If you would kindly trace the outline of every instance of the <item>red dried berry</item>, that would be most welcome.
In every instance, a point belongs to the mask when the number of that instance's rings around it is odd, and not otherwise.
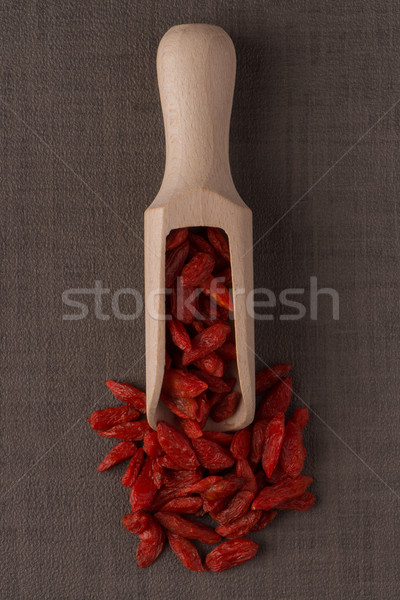
[[[219,481],[223,480],[222,476],[210,476],[201,479],[196,482],[184,487],[178,492],[178,496],[183,496],[196,493],[201,493],[203,492]]]
[[[274,520],[278,513],[278,511],[276,510],[272,510],[270,511],[262,511],[262,515],[261,516],[257,522],[250,531],[255,532],[259,531],[263,529]]]
[[[230,522],[238,518],[247,512],[254,498],[255,494],[248,490],[239,490],[236,494],[227,506],[227,507],[217,514],[216,517],[217,522],[221,524],[225,524]]]
[[[219,377],[214,376],[199,370],[191,370],[198,378],[207,383],[209,391],[224,394],[229,393],[231,388],[228,381],[228,383]]]
[[[238,539],[236,540],[228,541],[222,543],[208,554],[205,559],[205,566],[206,570],[211,571],[220,572],[241,564],[253,558],[257,552],[258,548],[258,544],[248,539]]]
[[[252,509],[256,510],[260,509],[265,510],[269,510],[276,507],[286,501],[301,496],[306,490],[309,485],[313,482],[313,478],[311,477],[301,475],[294,479],[287,478],[277,484],[264,488],[255,499],[252,504]]]
[[[315,497],[313,493],[309,492],[306,492],[297,498],[290,500],[288,500],[277,506],[277,510],[295,510],[303,512],[308,511],[314,505],[315,501]]]
[[[153,458],[157,458],[163,455],[164,452],[159,443],[157,433],[156,431],[151,431],[146,433],[143,440],[143,449],[147,455]]]
[[[228,451],[217,443],[208,440],[204,438],[193,439],[192,442],[194,448],[197,456],[202,466],[208,469],[216,469],[220,470],[232,467],[235,461]]]
[[[187,286],[196,287],[205,278],[210,275],[214,267],[215,262],[213,257],[210,254],[199,252],[183,267],[181,274],[183,286]]]
[[[211,297],[218,305],[227,310],[233,312],[234,308],[232,300],[230,293],[228,289],[222,282],[210,275],[200,282],[199,287],[201,287],[203,291],[206,295]]]
[[[219,348],[217,352],[220,357],[225,360],[236,360],[236,347],[234,343],[227,341]]]
[[[159,556],[163,549],[165,541],[165,533],[157,522],[151,517],[149,526],[139,535],[141,540],[138,546],[136,556],[137,562],[140,568],[144,568],[150,566],[156,559]]]
[[[258,492],[258,487],[256,478],[247,460],[245,459],[238,458],[236,463],[236,467],[235,471],[237,476],[245,479],[245,482],[241,490],[251,491],[254,495]],[[262,487],[265,487],[265,482],[264,484]]]
[[[122,519],[122,523],[125,529],[129,532],[133,534],[141,534],[149,527],[152,517],[149,515],[150,514],[140,510],[134,513],[126,514]]]
[[[207,355],[211,352],[217,350],[225,341],[227,336],[231,331],[230,326],[224,323],[219,323],[208,327],[195,336],[192,341],[192,347],[190,351],[183,353],[182,361],[184,366],[186,366],[195,361]]]
[[[211,353],[193,363],[196,367],[205,373],[212,375],[216,377],[222,377],[223,373],[223,361],[216,353],[212,352]]]
[[[233,434],[224,432],[215,431],[211,431],[205,430],[203,433],[204,438],[217,443],[225,447],[230,447],[233,438]]]
[[[238,459],[247,459],[250,451],[251,437],[252,435],[251,428],[250,426],[236,432],[233,437],[230,448],[230,451],[233,456]]]
[[[215,483],[207,489],[202,493],[203,497],[207,500],[212,501],[231,496],[239,489],[240,489],[245,482],[244,478],[237,477],[233,475],[226,475],[223,479]]]
[[[145,393],[131,385],[126,383],[121,383],[111,380],[107,380],[106,384],[109,388],[115,397],[121,401],[132,406],[139,411],[144,414],[146,413],[146,397]]]
[[[132,509],[132,512],[142,509],[148,509],[151,505],[153,499],[157,490],[156,486],[153,479],[153,459],[147,457],[141,470],[130,492],[130,501]]]
[[[262,421],[257,421],[253,426],[251,445],[249,460],[252,465],[256,466],[260,462],[264,445],[265,437],[265,433],[268,422],[264,420]]]
[[[181,271],[184,264],[189,251],[189,244],[187,240],[175,248],[166,252],[165,261],[165,288],[170,288],[174,283],[177,277]]]
[[[200,556],[195,546],[191,542],[180,535],[168,532],[168,540],[171,548],[182,563],[186,568],[198,572],[204,572],[204,568],[202,564]]]
[[[165,422],[162,421],[158,423],[157,429],[158,439],[161,446],[168,456],[170,456],[175,463],[186,469],[195,469],[200,465],[195,452],[190,444],[189,440],[186,436],[173,426]],[[193,440],[194,443],[197,440]]]
[[[230,539],[234,539],[239,538],[245,535],[251,531],[256,526],[262,515],[262,511],[254,511],[250,510],[236,520],[232,521],[228,524],[224,525],[220,525],[214,530],[218,533],[223,537]]]
[[[287,375],[287,374],[291,369],[291,364],[278,364],[271,367],[267,367],[256,374],[256,395],[260,395],[264,393],[278,382]]]
[[[299,429],[304,429],[307,424],[309,420],[309,411],[307,407],[302,407],[294,411],[294,413],[292,419],[293,422],[297,423],[297,425],[301,428]]]
[[[108,469],[134,455],[137,449],[135,443],[123,441],[118,443],[111,449],[98,466],[97,469],[98,472],[102,472]]]
[[[132,457],[126,470],[123,476],[121,481],[124,486],[131,488],[134,484],[139,474],[145,459],[145,454],[143,448],[139,448]]]
[[[166,242],[166,250],[171,250],[177,247],[183,243],[188,237],[189,231],[187,227],[179,228],[173,230],[167,235]]]
[[[88,419],[88,421],[93,430],[106,430],[116,425],[131,421],[137,420],[140,416],[140,412],[130,406],[123,406],[121,407],[115,407],[106,409],[98,410],[92,413]]]
[[[229,418],[235,411],[240,398],[240,393],[233,391],[226,395],[216,404],[212,407],[210,415],[213,420],[218,423],[223,421]]]
[[[99,431],[97,432],[99,436],[107,438],[115,438],[127,441],[138,441],[143,440],[145,434],[152,430],[146,419],[141,421],[130,422],[115,426],[105,431]]]
[[[302,433],[299,425],[291,420],[286,425],[281,452],[280,457],[280,463],[287,475],[293,478],[297,477],[302,471],[306,454],[303,443]]]
[[[167,321],[167,325],[173,342],[177,347],[184,351],[189,351],[191,348],[191,341],[189,336],[183,324],[172,316],[171,319]]]
[[[172,288],[171,299],[171,312],[177,320],[185,324],[191,324],[197,314],[197,299],[202,290],[192,287],[184,287],[180,278],[178,275],[175,286]]]
[[[194,514],[202,507],[203,501],[201,497],[197,496],[191,497],[183,497],[175,498],[166,503],[163,507],[163,512],[172,512],[182,514]]]
[[[186,436],[191,439],[195,439],[203,436],[202,430],[198,421],[191,419],[180,418],[182,419],[178,419],[181,427]]]
[[[199,407],[198,402],[196,398],[186,397],[178,397],[172,398],[168,396],[163,392],[160,396],[162,400],[166,405],[174,414],[183,419],[196,419],[198,415]]]
[[[222,231],[216,228],[208,227],[207,230],[207,236],[210,243],[214,248],[218,254],[222,256],[229,264],[230,258],[229,246],[227,241]]]
[[[159,523],[169,531],[177,534],[189,539],[197,539],[206,544],[214,544],[219,542],[222,538],[213,529],[203,524],[185,518],[173,513],[161,512],[157,512],[155,516]]]
[[[275,468],[278,463],[284,437],[285,433],[285,416],[283,412],[279,412],[275,416],[267,425],[265,431],[265,439],[262,457],[262,466],[267,477],[270,478]]]
[[[285,413],[289,405],[292,393],[292,379],[290,375],[286,379],[276,384],[265,397],[258,409],[256,413],[256,420],[265,420],[269,421],[279,412],[283,412]]]
[[[190,231],[189,233],[190,251],[190,256],[193,256],[199,252],[208,253],[214,258],[216,256],[214,248],[201,236],[195,233]]]
[[[178,369],[170,369],[165,372],[163,383],[163,390],[168,394],[174,397],[195,397],[197,396],[207,389],[207,384],[194,375]]]

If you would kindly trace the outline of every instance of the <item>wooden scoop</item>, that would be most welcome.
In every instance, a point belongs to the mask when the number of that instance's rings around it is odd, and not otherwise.
[[[241,199],[233,183],[229,163],[229,129],[236,68],[235,50],[231,39],[224,30],[217,26],[202,24],[173,26],[163,37],[158,47],[157,62],[158,81],[165,127],[166,153],[165,173],[159,193],[145,213],[145,289],[146,311],[146,381],[147,417],[151,426],[155,429],[159,420],[171,420],[173,416],[160,399],[165,362],[165,308],[164,277],[166,236],[172,229],[189,226],[210,226],[222,228],[229,238],[231,258],[235,332],[237,355],[236,389],[242,394],[235,414],[220,423],[208,422],[206,428],[220,431],[241,429],[254,419],[255,400],[254,323],[246,308],[247,294],[253,290],[252,213]]]

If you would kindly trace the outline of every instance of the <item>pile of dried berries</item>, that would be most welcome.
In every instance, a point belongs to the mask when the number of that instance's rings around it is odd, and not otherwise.
[[[172,232],[167,236],[166,287],[172,290],[165,309],[172,318],[167,323],[168,331],[166,367],[161,398],[176,417],[176,426],[163,421],[158,423],[157,431],[153,431],[145,418],[146,394],[129,384],[107,381],[107,385],[124,406],[95,411],[88,419],[91,426],[101,436],[120,440],[98,466],[97,471],[104,471],[130,457],[130,462],[122,478],[122,484],[130,489],[131,512],[122,518],[123,525],[129,532],[138,534],[137,562],[141,568],[151,565],[162,551],[167,537],[172,550],[187,568],[196,571],[222,571],[251,559],[257,553],[258,545],[243,535],[261,530],[273,520],[280,510],[306,511],[314,505],[314,495],[306,490],[314,479],[301,474],[306,454],[301,433],[309,418],[307,407],[297,409],[292,418],[284,423],[292,392],[290,365],[280,364],[256,374],[256,395],[265,395],[258,407],[253,424],[233,434],[204,430],[208,419],[221,423],[234,412],[241,396],[233,390],[236,380],[228,374],[235,355],[234,339],[229,319],[232,308],[229,289],[230,282],[229,249],[226,239],[219,230],[207,228],[207,239],[201,235],[202,231],[183,228]],[[196,547],[190,540],[197,540],[206,544],[222,542],[202,560]],[[200,518],[207,514],[218,524],[213,528],[183,514]]]

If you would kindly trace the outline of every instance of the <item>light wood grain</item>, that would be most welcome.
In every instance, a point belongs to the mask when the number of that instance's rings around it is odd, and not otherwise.
[[[157,73],[164,120],[166,144],[166,161],[164,178],[159,193],[145,213],[145,281],[146,309],[146,387],[148,420],[153,428],[160,419],[172,420],[170,412],[159,400],[165,361],[165,344],[164,297],[165,238],[171,229],[186,226],[211,226],[223,228],[229,238],[233,279],[234,322],[237,351],[237,388],[241,395],[241,400],[234,415],[220,424],[209,421],[207,428],[222,430],[234,430],[246,426],[254,418],[255,396],[254,369],[254,324],[246,309],[247,294],[253,289],[253,271],[252,252],[247,252],[252,246],[252,213],[240,197],[233,183],[229,163],[229,128],[236,67],[235,49],[230,38],[220,27],[200,24],[174,26],[164,36],[159,45],[157,57]]]

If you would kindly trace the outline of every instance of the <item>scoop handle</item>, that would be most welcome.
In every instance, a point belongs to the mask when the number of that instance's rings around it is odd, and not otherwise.
[[[157,56],[157,76],[164,121],[166,145],[166,162],[163,186],[188,189],[197,187],[212,189],[227,194],[231,188],[235,191],[231,176],[229,162],[229,130],[236,69],[236,57],[233,42],[226,32],[218,26],[203,24],[176,25],[166,32],[159,44]]]

